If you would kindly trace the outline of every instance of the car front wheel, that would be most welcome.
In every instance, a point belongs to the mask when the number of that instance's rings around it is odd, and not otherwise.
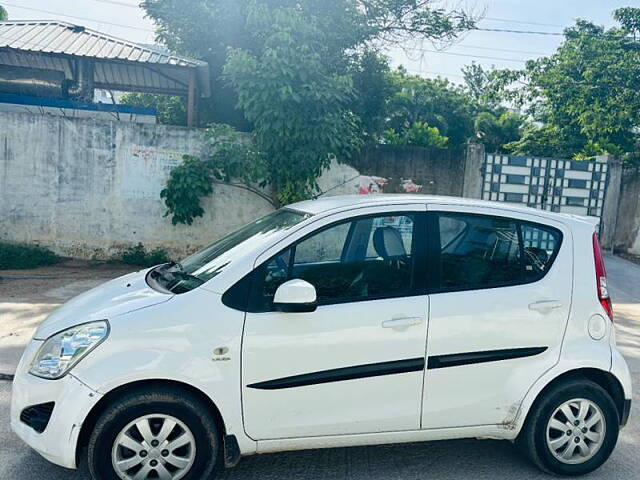
[[[541,470],[560,475],[580,475],[588,473],[600,467],[609,457],[617,441],[619,428],[618,412],[614,403],[610,396],[602,387],[591,381],[585,380],[573,380],[553,386],[534,405],[518,440],[527,455]]]
[[[216,425],[202,402],[187,393],[162,388],[149,391],[137,391],[126,394],[108,407],[99,418],[90,438],[88,448],[88,465],[93,478],[97,480],[144,480],[149,479],[172,480],[190,480],[210,478],[215,470],[219,449],[219,438]]]

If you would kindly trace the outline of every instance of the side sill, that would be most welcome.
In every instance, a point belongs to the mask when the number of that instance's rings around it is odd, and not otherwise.
[[[515,431],[506,429],[500,425],[477,426],[392,432],[358,434],[350,435],[340,435],[264,440],[257,441],[257,454],[300,450],[389,444],[470,438],[487,438],[507,440],[514,440],[516,436]]]

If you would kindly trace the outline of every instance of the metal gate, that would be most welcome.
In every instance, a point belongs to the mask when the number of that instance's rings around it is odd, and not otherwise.
[[[484,181],[481,199],[518,204],[549,211],[570,213],[601,218],[608,180],[609,167],[605,159],[601,160],[577,161],[572,160],[488,154],[486,154],[483,170]]]

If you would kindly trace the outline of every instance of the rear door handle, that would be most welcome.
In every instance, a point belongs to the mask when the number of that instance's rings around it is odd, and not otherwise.
[[[420,324],[424,321],[422,317],[406,317],[404,318],[398,318],[382,321],[382,328],[403,328]]]
[[[552,310],[557,309],[562,307],[562,303],[558,301],[554,300],[547,301],[541,301],[529,304],[529,309],[534,311],[538,311],[544,313],[550,312]]]

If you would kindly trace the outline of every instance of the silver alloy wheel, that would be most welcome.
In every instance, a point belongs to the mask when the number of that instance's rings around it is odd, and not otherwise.
[[[567,401],[558,407],[551,416],[546,429],[546,441],[549,449],[556,459],[567,464],[581,464],[592,458],[602,446],[606,431],[606,424],[604,416],[599,406],[589,399],[578,398]]]
[[[181,421],[174,417],[164,414],[151,414],[136,419],[123,428],[117,436],[113,445],[111,458],[113,467],[117,475],[124,480],[144,480],[150,478],[164,480],[178,480],[184,477],[190,470],[195,460],[196,450],[195,438],[189,428]]]

